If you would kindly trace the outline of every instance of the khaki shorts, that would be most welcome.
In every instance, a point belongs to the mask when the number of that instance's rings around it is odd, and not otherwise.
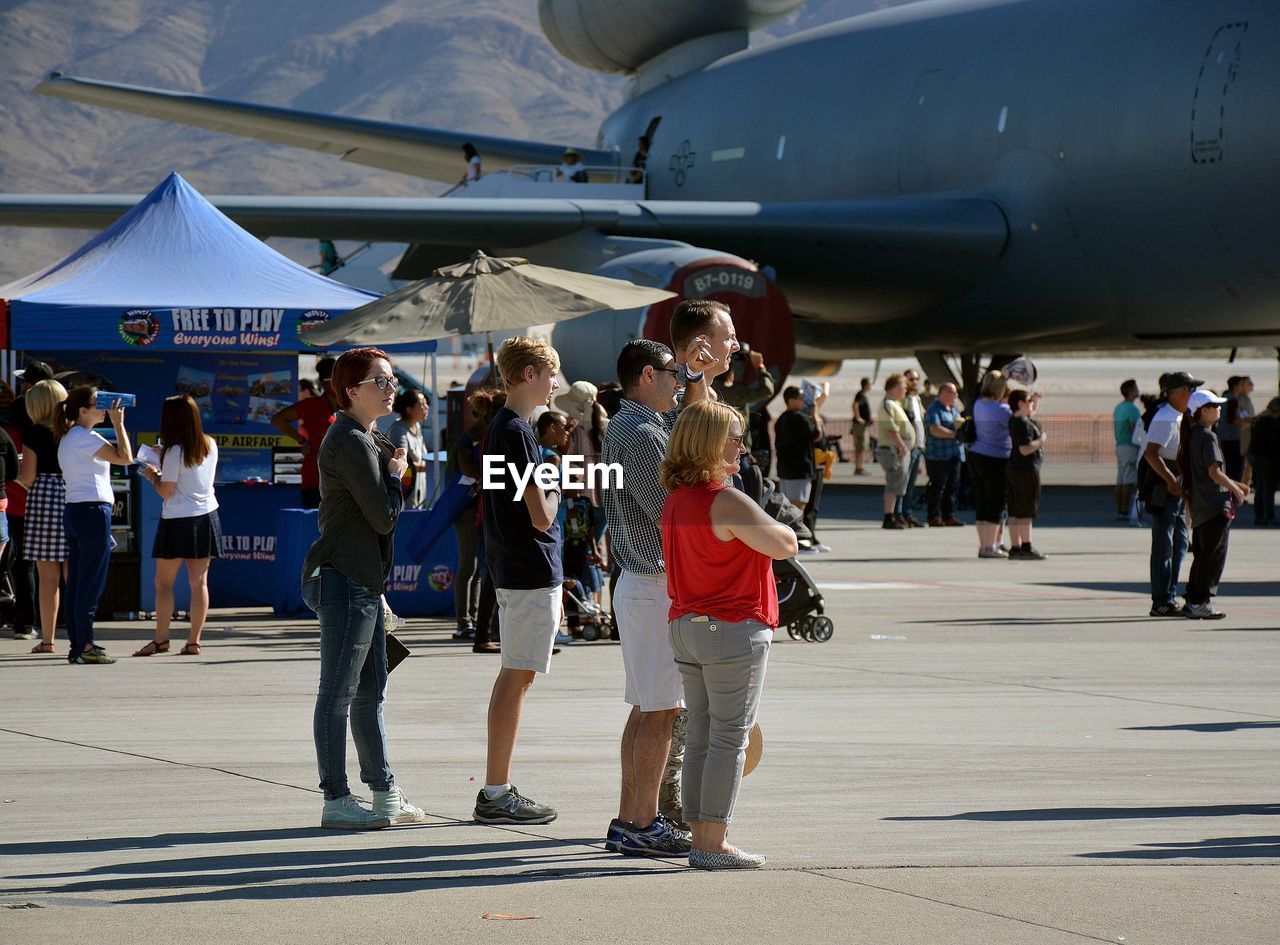
[[[857,450],[864,451],[867,449],[869,440],[869,429],[868,425],[853,424],[851,431],[854,445]]]
[[[556,633],[562,616],[562,596],[561,585],[547,588],[525,589],[495,588],[501,638],[501,663],[504,668],[529,670],[544,674],[549,672]]]
[[[1137,445],[1125,444],[1117,444],[1115,449],[1117,458],[1117,485],[1136,485],[1139,454],[1139,449]]]
[[[685,707],[683,682],[672,648],[668,617],[670,606],[666,575],[641,575],[623,570],[614,593],[613,602],[621,644],[626,681],[624,699],[629,704],[638,706],[641,712],[651,712]]]
[[[885,490],[898,496],[905,496],[913,454],[909,452],[901,456],[891,447],[879,446],[876,452],[877,461],[885,473]]]

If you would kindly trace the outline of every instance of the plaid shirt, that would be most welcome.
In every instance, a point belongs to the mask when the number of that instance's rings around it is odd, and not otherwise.
[[[924,414],[924,423],[926,432],[925,451],[925,460],[948,460],[960,457],[961,445],[955,438],[947,439],[934,436],[929,430],[935,425],[955,431],[961,414],[955,407],[947,408],[936,398]]]
[[[675,410],[660,415],[645,405],[623,398],[619,412],[610,420],[603,443],[601,459],[605,463],[619,463],[623,470],[623,489],[601,489],[602,499],[611,538],[611,552],[622,569],[636,574],[654,575],[666,572],[659,526],[667,493],[659,483],[659,470],[677,414]]]

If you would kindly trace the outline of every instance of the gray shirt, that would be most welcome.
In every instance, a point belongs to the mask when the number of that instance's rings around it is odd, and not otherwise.
[[[404,503],[400,481],[387,473],[387,462],[394,454],[393,444],[381,433],[368,431],[345,412],[339,412],[323,439],[318,456],[320,478],[319,537],[310,550],[303,566],[302,577],[304,583],[318,567],[326,565],[336,568],[350,580],[377,594],[383,593],[391,570],[394,529]]]

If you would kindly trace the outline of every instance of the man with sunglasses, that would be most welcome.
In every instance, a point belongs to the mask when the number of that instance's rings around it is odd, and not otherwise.
[[[659,471],[679,407],[708,398],[709,379],[724,371],[703,333],[696,333],[679,360],[666,345],[644,338],[624,344],[616,366],[623,391],[620,408],[611,420],[603,441],[602,462],[622,466],[624,487],[602,489],[602,501],[608,523],[611,555],[622,571],[613,598],[626,679],[624,700],[633,706],[622,735],[620,812],[607,829],[606,848],[627,855],[656,857],[688,855],[691,836],[659,811],[659,792],[668,761],[676,719],[684,704],[683,684],[670,643],[667,615],[670,604],[659,526],[667,494],[659,482]]]
[[[1193,391],[1205,383],[1180,370],[1164,376],[1162,380],[1166,401],[1156,412],[1147,429],[1143,461],[1157,477],[1148,493],[1146,504],[1151,520],[1152,537],[1150,557],[1150,576],[1152,605],[1149,615],[1155,617],[1181,617],[1185,614],[1176,602],[1176,588],[1181,565],[1189,544],[1181,478],[1178,463],[1182,419]]]

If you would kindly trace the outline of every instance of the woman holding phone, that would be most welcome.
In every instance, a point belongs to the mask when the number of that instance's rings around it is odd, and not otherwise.
[[[375,428],[378,419],[390,414],[398,385],[388,356],[378,348],[366,347],[346,351],[336,362],[330,382],[340,409],[318,449],[320,499],[318,521],[320,534],[306,557],[302,573],[302,597],[318,617],[320,634],[320,679],[313,719],[313,732],[324,803],[320,826],[333,829],[366,830],[425,820],[425,812],[407,802],[391,771],[385,734],[384,705],[388,670],[383,595],[391,570],[395,527],[405,502],[400,480],[406,469],[405,449],[398,449]],[[348,725],[359,757],[361,777],[373,793],[372,810],[361,805],[349,790],[346,767],[346,742]]]
[[[133,462],[133,453],[124,424],[124,410],[116,399],[107,410],[97,408],[97,388],[83,385],[72,390],[54,417],[54,431],[58,438],[58,458],[66,485],[65,529],[68,549],[66,592],[64,609],[70,646],[68,661],[74,664],[108,664],[116,661],[94,643],[93,626],[99,600],[105,590],[112,546],[111,523],[114,496],[110,481],[110,465],[127,466]],[[113,445],[92,429],[109,417],[117,440]]]

